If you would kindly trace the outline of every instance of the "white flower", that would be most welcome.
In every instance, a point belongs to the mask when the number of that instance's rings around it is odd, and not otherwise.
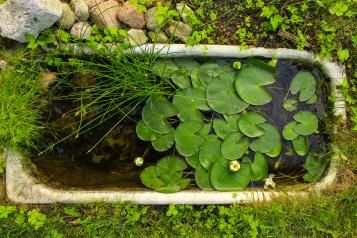
[[[240,168],[240,163],[236,160],[232,161],[230,163],[230,170],[234,172],[238,171]]]
[[[141,166],[144,164],[144,158],[142,157],[136,157],[134,161],[135,165],[140,167]]]
[[[269,174],[268,178],[265,179],[264,189],[268,189],[270,187],[275,188],[276,185],[274,181],[273,182],[274,174]]]

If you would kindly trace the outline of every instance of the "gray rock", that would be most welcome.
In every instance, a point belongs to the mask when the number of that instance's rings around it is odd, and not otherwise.
[[[172,20],[168,22],[168,26],[166,29],[166,33],[170,36],[176,37],[177,38],[186,43],[188,39],[191,36],[192,32],[192,27],[182,22],[174,21]]]
[[[60,19],[62,14],[62,8],[58,6],[60,6],[60,0],[9,0],[0,5],[0,36],[8,38],[21,42],[26,42],[26,35],[28,34],[32,35],[36,37],[44,30],[50,27]]]
[[[179,13],[184,23],[189,23],[192,18],[195,18],[195,15],[191,8],[187,5],[185,3],[181,2],[176,4],[176,9]]]
[[[69,5],[65,3],[61,3],[62,13],[62,15],[59,21],[58,20],[58,25],[62,28],[67,29],[71,28],[75,22],[75,15],[73,11],[71,9]]]
[[[161,26],[157,21],[155,18],[157,15],[156,10],[157,12],[157,7],[153,7],[153,8],[148,9],[145,15],[146,24],[146,28],[152,31],[154,31],[156,32],[160,30]]]
[[[89,39],[87,38],[91,35],[92,27],[86,22],[78,22],[74,24],[70,31],[71,36],[78,39]]]
[[[106,26],[107,27],[114,27],[119,28],[120,26],[119,22],[117,19],[117,14],[119,7],[119,5],[117,1],[113,0],[111,0],[104,2],[100,3],[89,10],[94,22],[98,27],[99,29],[104,30]]]
[[[89,17],[89,9],[87,3],[83,0],[71,0],[71,6],[74,11],[75,15],[77,20],[82,21],[87,21]]]
[[[127,1],[119,8],[118,13],[117,15],[119,20],[132,28],[140,29],[144,28],[145,24],[145,22],[144,13],[139,12],[138,7],[130,2],[131,1]]]
[[[127,35],[124,40],[124,44],[128,44],[132,46],[136,46],[141,45],[147,43],[148,39],[148,38],[143,30],[134,29],[130,29],[127,33]]]
[[[151,31],[147,33],[148,37],[150,38],[152,42],[157,43],[166,43],[170,40],[169,39],[164,32],[155,32]]]

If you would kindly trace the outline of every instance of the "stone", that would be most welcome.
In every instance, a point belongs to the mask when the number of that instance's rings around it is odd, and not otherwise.
[[[78,39],[88,39],[91,34],[92,30],[92,28],[89,23],[85,22],[78,22],[74,24],[70,31],[71,36]]]
[[[60,0],[8,0],[0,5],[0,35],[3,37],[12,39],[21,42],[27,42],[26,35],[28,34],[36,37],[44,30],[50,27],[60,19],[62,15],[62,8],[58,6],[60,6]]]
[[[176,9],[180,15],[183,21],[183,22],[188,23],[194,18],[196,18],[194,13],[191,8],[187,5],[185,3],[181,2],[176,4]]]
[[[119,5],[117,1],[113,0],[109,0],[101,3],[92,8],[91,7],[90,13],[92,17],[94,22],[98,27],[99,29],[103,30],[107,27],[112,27],[119,28],[120,26],[119,22],[117,19],[117,13],[119,9]]]
[[[166,33],[170,36],[171,36],[175,37],[179,39],[183,42],[186,43],[189,37],[191,36],[192,30],[191,26],[182,22],[180,22],[171,20],[168,22],[168,26],[166,29]]]
[[[127,35],[124,40],[124,44],[128,44],[132,46],[136,46],[141,45],[147,43],[148,39],[148,38],[143,30],[135,29],[130,29],[127,33]]]
[[[87,21],[89,17],[89,9],[87,3],[86,4],[85,0],[71,0],[71,6],[74,11],[75,15],[77,20],[82,21]]]
[[[166,43],[170,40],[169,39],[164,32],[157,32],[151,31],[147,33],[148,37],[150,38],[152,42],[157,43]]]
[[[90,9],[101,3],[107,1],[105,0],[84,0],[86,3],[89,9]]]
[[[153,7],[148,9],[145,15],[146,24],[146,28],[152,31],[158,32],[162,26],[159,24],[155,18],[157,15],[157,7]]]
[[[58,24],[61,28],[68,29],[72,27],[75,22],[75,15],[73,11],[71,9],[69,5],[65,3],[61,3],[62,13],[62,15],[58,22]]]
[[[117,15],[119,20],[127,25],[132,28],[139,29],[140,29],[144,28],[145,24],[145,22],[144,13],[139,12],[138,7],[130,2],[131,1],[126,1],[119,9]]]

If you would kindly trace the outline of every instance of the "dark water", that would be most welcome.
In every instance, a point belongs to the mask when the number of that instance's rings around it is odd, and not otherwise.
[[[131,113],[130,118],[121,123],[100,143],[95,148],[92,152],[87,153],[93,146],[116,122],[115,117],[108,121],[106,125],[77,137],[73,136],[69,139],[54,146],[52,151],[30,157],[33,163],[33,173],[38,179],[55,187],[68,188],[117,188],[136,189],[142,186],[139,177],[141,170],[166,155],[175,153],[174,149],[164,153],[155,152],[150,143],[144,142],[136,137],[135,129],[136,121],[140,120],[140,111]],[[301,110],[307,110],[316,113],[319,118],[323,117],[328,106],[327,101],[328,89],[326,80],[318,69],[299,63],[281,60],[277,62],[276,75],[277,81],[273,84],[265,87],[273,94],[273,101],[263,106],[249,106],[248,111],[259,111],[267,117],[269,122],[276,126],[281,133],[284,126],[290,121],[295,113]],[[316,104],[311,105],[300,103],[298,110],[291,113],[286,111],[282,107],[285,98],[292,98],[288,93],[288,88],[293,77],[302,69],[308,70],[314,74],[318,83],[318,100]],[[290,141],[283,140],[283,149],[281,155],[277,158],[267,158],[270,165],[270,170],[279,176],[277,181],[293,184],[302,181],[301,177],[304,173],[302,166],[306,158],[286,154],[292,146]],[[59,100],[51,103],[49,113],[43,117],[53,126],[49,131],[49,135],[56,134],[60,138],[65,135],[66,130],[71,131],[71,124],[75,125],[75,120],[65,114],[76,106],[72,102]],[[308,136],[310,144],[310,151],[317,152],[322,152],[327,149],[328,137],[325,133]],[[133,160],[139,156],[145,157],[145,163],[143,167],[134,166]],[[66,89],[59,88],[55,93],[66,94]],[[325,125],[320,120],[319,131],[323,131]],[[232,60],[219,60],[219,64]],[[249,186],[259,186],[262,184],[256,183]],[[219,117],[221,115],[213,115]]]

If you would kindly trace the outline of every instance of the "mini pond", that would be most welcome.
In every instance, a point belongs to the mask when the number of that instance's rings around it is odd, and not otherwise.
[[[121,116],[112,117],[106,122],[86,133],[72,136],[62,142],[55,144],[51,150],[40,154],[34,153],[31,157],[33,175],[41,182],[55,188],[68,189],[114,189],[141,190],[146,186],[158,191],[169,192],[176,192],[183,188],[226,191],[233,191],[248,188],[262,188],[268,173],[275,173],[274,180],[277,186],[296,185],[304,182],[303,176],[308,172],[304,169],[305,160],[312,154],[322,155],[329,153],[328,139],[323,118],[329,110],[327,99],[329,88],[328,82],[318,68],[290,60],[281,60],[205,58],[197,57],[166,61],[155,70],[165,78],[174,75],[173,82],[177,87],[177,91],[171,91],[174,96],[162,97],[153,97],[141,103],[135,110],[131,110],[125,120],[116,125]],[[49,109],[43,117],[45,122],[50,126],[47,145],[56,138],[63,138],[74,132],[80,120],[72,111],[80,105],[68,100],[52,100],[49,105]],[[212,177],[208,175],[216,160],[224,161],[222,166],[228,171],[233,162],[238,162],[241,171],[254,171],[244,181],[225,186],[221,185],[223,176],[219,175],[215,176],[215,185],[211,186]],[[146,177],[159,178],[154,169],[158,160],[165,157],[175,162],[161,163],[165,167],[177,168],[173,175],[180,185],[156,186],[152,179],[148,181],[139,177],[145,168],[152,168]],[[68,86],[78,84],[78,78],[73,75],[52,86],[51,93],[60,98],[72,93]],[[139,157],[144,158],[144,164],[140,167],[135,165],[134,160]],[[262,72],[243,72],[250,67],[263,68]],[[249,78],[253,73],[257,73],[255,82]],[[79,85],[84,89],[92,85]],[[255,166],[255,161],[264,161]],[[177,161],[186,162],[178,166]],[[181,66],[186,69],[176,71]],[[186,138],[187,133],[194,135]],[[309,79],[315,82],[311,86]],[[221,83],[226,78],[228,83]],[[237,79],[241,73],[246,74]],[[215,81],[212,85],[210,80]],[[171,183],[171,178],[167,179]]]

